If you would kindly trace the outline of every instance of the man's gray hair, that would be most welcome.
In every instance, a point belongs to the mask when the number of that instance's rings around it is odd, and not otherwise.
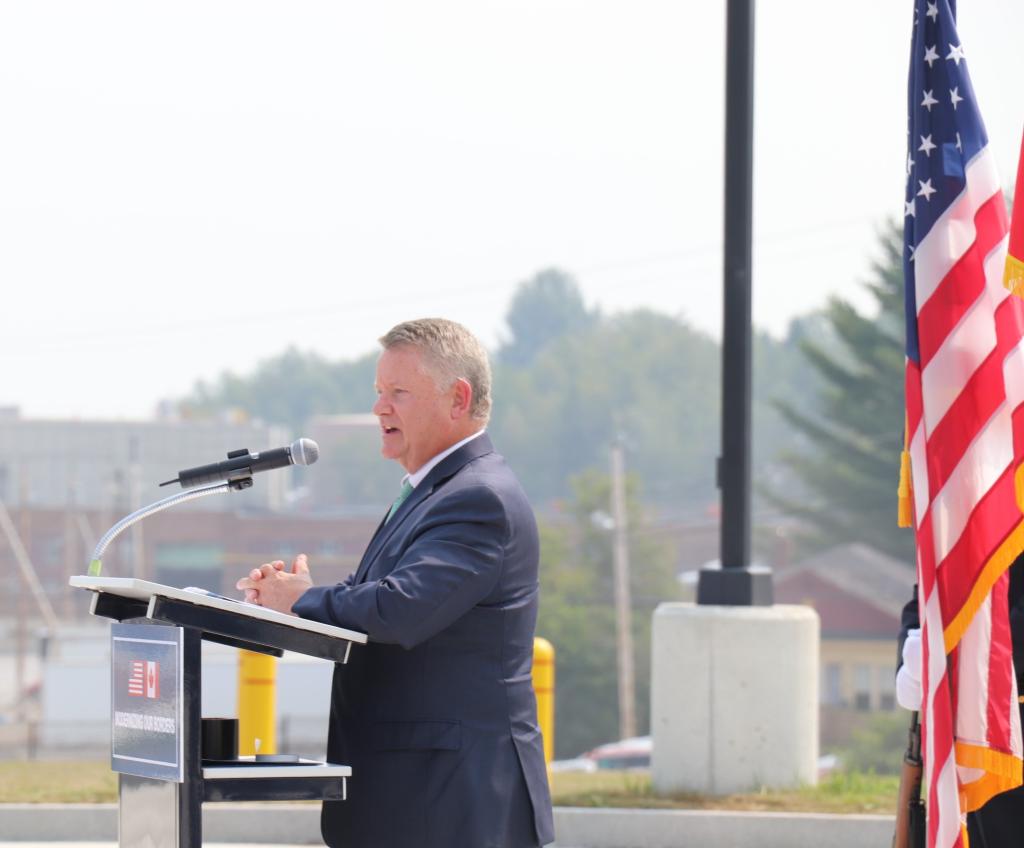
[[[433,376],[440,388],[447,389],[458,379],[465,379],[472,388],[470,414],[473,419],[488,422],[491,409],[491,372],[487,353],[475,336],[460,323],[440,318],[426,318],[399,323],[378,340],[385,350],[404,345],[416,347],[425,354]]]

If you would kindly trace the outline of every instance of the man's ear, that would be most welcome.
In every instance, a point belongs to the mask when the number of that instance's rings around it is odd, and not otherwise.
[[[460,378],[455,381],[453,388],[453,395],[451,411],[451,415],[453,419],[460,419],[468,417],[472,401],[472,388],[469,382],[464,379]]]

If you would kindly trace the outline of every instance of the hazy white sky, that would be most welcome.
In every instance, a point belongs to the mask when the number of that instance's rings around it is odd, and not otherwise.
[[[677,314],[718,335],[720,321],[725,0],[442,0],[438,2],[63,2],[2,0],[0,9],[0,405],[18,405],[28,416],[145,417],[158,399],[186,393],[196,379],[247,368],[293,344],[336,358],[371,351],[380,332],[406,318],[439,313],[467,323],[491,346],[500,339],[504,310],[517,283],[550,264],[575,273],[589,303],[609,311],[643,305]],[[905,104],[912,0],[763,0],[758,6],[755,222],[755,323],[780,334],[791,317],[822,304],[830,293],[856,296],[882,220],[901,211],[905,153]],[[1021,0],[960,0],[960,33],[1005,185],[1013,182],[1024,112],[1019,54],[1024,12]]]

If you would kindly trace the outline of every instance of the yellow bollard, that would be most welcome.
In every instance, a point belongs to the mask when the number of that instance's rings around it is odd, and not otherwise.
[[[534,640],[533,671],[533,683],[537,704],[538,720],[543,737],[545,760],[549,765],[553,758],[554,749],[555,687],[555,651],[550,641],[537,636]]]
[[[239,650],[238,677],[239,755],[252,755],[257,753],[255,740],[260,739],[259,754],[276,754],[276,657],[261,653]]]

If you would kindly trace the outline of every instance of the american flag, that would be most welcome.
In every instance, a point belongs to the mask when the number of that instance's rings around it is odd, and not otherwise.
[[[1021,784],[1022,741],[1007,610],[1007,568],[1024,548],[1024,526],[1018,492],[1024,481],[1017,473],[1024,455],[1024,301],[1008,293],[1002,284],[1008,227],[1004,199],[968,73],[968,61],[956,29],[955,4],[946,0],[916,0],[910,65],[907,182],[905,200],[906,402],[923,648],[922,746],[927,790],[929,846],[963,846],[963,817],[997,793]]]
[[[1022,139],[1021,151],[1014,194],[1014,205],[1009,240],[1006,270],[1004,276],[1004,285],[1015,294],[1024,296],[1024,139]]]

